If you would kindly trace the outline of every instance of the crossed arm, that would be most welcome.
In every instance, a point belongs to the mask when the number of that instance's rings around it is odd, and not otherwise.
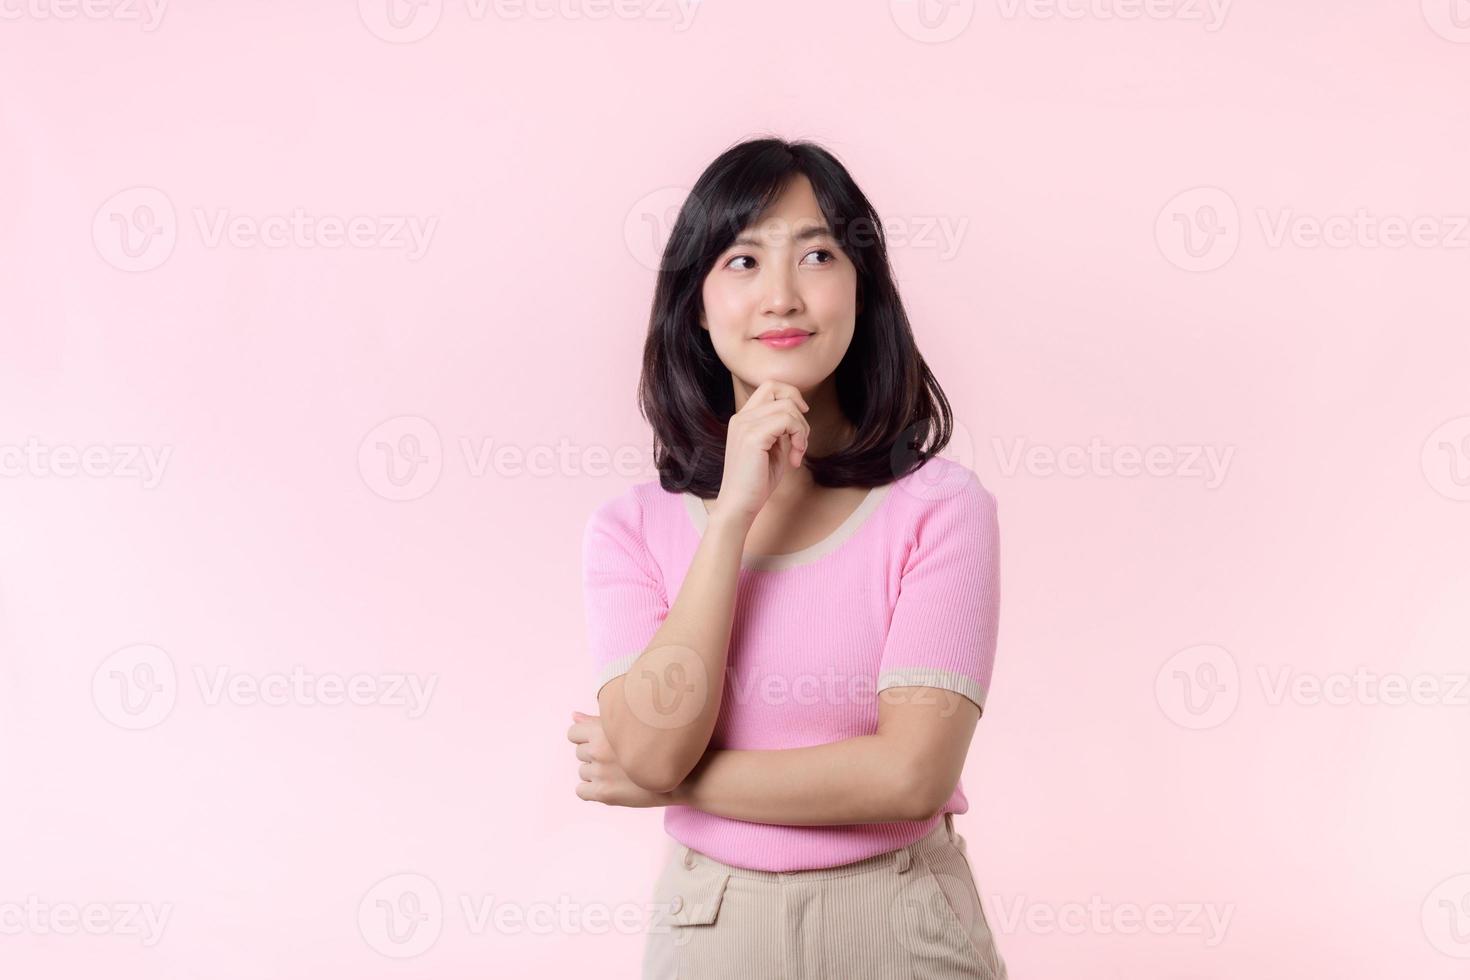
[[[829,825],[926,820],[940,812],[956,787],[981,710],[972,700],[945,688],[891,687],[879,693],[879,721],[876,733],[816,746],[775,750],[707,750],[685,780],[668,792],[650,791],[632,780],[608,742],[598,717],[583,715],[568,731],[568,739],[576,744],[582,782],[576,787],[579,798],[622,806],[687,805],[715,815],[753,822],[798,825]]]

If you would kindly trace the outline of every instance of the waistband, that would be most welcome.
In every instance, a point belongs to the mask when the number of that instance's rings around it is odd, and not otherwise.
[[[905,873],[912,866],[915,853],[931,851],[952,842],[963,850],[965,845],[964,839],[954,827],[953,814],[946,812],[930,831],[912,843],[871,857],[836,866],[787,872],[775,872],[744,868],[721,862],[687,845],[679,844],[675,854],[689,870],[699,866],[736,876],[769,882],[788,881],[809,881],[836,878],[888,868],[898,874]]]

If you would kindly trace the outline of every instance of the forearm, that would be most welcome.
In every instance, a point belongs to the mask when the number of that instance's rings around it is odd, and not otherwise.
[[[834,825],[922,820],[930,816],[927,798],[911,788],[918,784],[910,759],[892,739],[874,734],[816,746],[775,750],[714,750],[707,753],[687,779],[672,791],[671,803],[685,805],[719,816],[759,823],[802,825]]]
[[[667,792],[684,780],[705,752],[720,712],[741,558],[749,523],[739,520],[721,520],[712,515],[680,589],[664,621],[646,649],[625,674],[609,682],[598,696],[607,735],[619,758],[631,762],[625,767],[630,779],[647,790]]]

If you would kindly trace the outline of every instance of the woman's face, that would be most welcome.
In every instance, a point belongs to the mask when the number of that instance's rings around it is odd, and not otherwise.
[[[856,300],[857,272],[830,232],[808,179],[800,174],[788,184],[778,199],[718,257],[703,283],[701,326],[710,332],[713,348],[735,379],[742,397],[766,380],[775,379],[809,392],[833,374],[852,340],[858,305]],[[810,334],[797,343],[781,346],[757,339],[766,332],[792,329]]]

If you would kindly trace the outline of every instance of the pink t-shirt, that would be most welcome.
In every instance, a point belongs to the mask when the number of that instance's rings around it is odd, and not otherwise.
[[[823,541],[789,555],[742,557],[722,705],[711,740],[711,749],[783,749],[825,744],[877,732],[879,691],[891,686],[922,685],[957,691],[983,708],[991,677],[1000,610],[997,501],[968,467],[935,456],[915,471],[872,490],[849,519]],[[650,479],[599,505],[586,524],[583,548],[586,622],[597,687],[628,671],[664,620],[691,563],[708,518],[701,500],[691,493],[670,493]],[[915,842],[941,819],[854,825],[783,825],[733,820],[684,806],[665,807],[664,829],[673,839],[731,865],[769,871],[792,871],[845,864]],[[963,814],[970,806],[958,785],[943,810]]]

